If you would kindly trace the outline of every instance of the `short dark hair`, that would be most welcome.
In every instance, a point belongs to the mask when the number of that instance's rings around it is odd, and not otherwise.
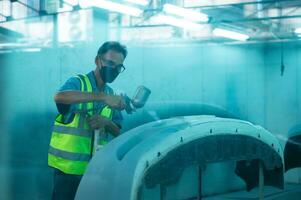
[[[120,44],[119,42],[115,41],[108,41],[103,44],[102,45],[99,49],[97,53],[97,56],[101,56],[100,57],[107,53],[109,50],[113,50],[115,51],[123,54],[123,55],[125,59],[127,55],[127,51],[126,46]]]

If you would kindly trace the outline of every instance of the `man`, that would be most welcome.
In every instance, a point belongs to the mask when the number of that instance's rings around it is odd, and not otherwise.
[[[55,121],[48,154],[48,165],[54,168],[54,185],[52,199],[74,199],[78,185],[82,176],[93,153],[94,136],[93,131],[97,129],[101,129],[115,137],[119,135],[121,127],[122,116],[120,111],[125,108],[125,103],[122,97],[113,94],[113,90],[106,84],[113,82],[118,75],[124,70],[123,62],[127,55],[126,47],[117,42],[105,42],[99,49],[95,59],[96,69],[85,75],[80,75],[70,78],[60,89],[55,96],[55,102],[59,111]],[[97,141],[98,144],[104,145],[108,142],[107,138]]]

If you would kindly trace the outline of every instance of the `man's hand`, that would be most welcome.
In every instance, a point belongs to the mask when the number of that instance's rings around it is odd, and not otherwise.
[[[93,130],[103,128],[109,124],[109,119],[102,117],[98,115],[95,115],[87,119],[88,123]]]
[[[125,109],[126,105],[126,104],[122,96],[116,95],[106,95],[104,99],[104,103],[108,105],[110,107],[114,109],[122,110]]]

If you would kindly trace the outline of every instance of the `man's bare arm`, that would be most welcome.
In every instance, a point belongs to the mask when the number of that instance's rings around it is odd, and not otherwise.
[[[71,91],[64,91],[56,93],[54,99],[57,104],[68,104],[83,103],[100,101],[108,105],[109,107],[119,109],[124,109],[125,107],[125,103],[122,97],[117,95],[111,95],[103,93],[93,93],[89,92],[73,91],[69,90]]]

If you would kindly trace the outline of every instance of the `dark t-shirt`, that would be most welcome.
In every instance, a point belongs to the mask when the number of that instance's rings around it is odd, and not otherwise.
[[[81,85],[80,80],[76,77],[71,77],[60,87],[59,91],[81,91]],[[79,111],[79,104],[57,104],[57,108],[60,114],[63,114],[66,119],[77,111]],[[121,127],[123,118],[122,113],[118,110],[113,110],[113,114],[112,121]],[[100,92],[97,87],[95,76],[93,71],[92,71],[87,74],[87,75],[91,83],[93,93],[94,92]],[[113,89],[111,88],[107,85],[105,85],[103,91],[104,93],[109,94],[114,94]],[[94,106],[97,110],[101,110],[105,105],[104,103],[100,102],[94,102]]]

